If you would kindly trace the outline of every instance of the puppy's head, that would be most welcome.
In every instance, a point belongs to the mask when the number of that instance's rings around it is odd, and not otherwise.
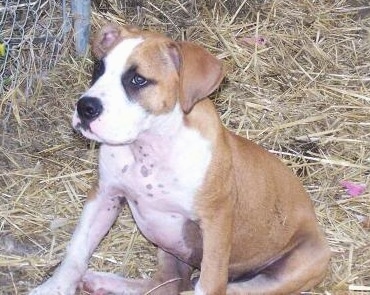
[[[126,144],[135,140],[141,132],[151,129],[158,121],[163,120],[176,110],[182,109],[179,115],[188,114],[197,102],[211,93],[217,88],[223,77],[222,67],[219,61],[204,49],[194,44],[186,42],[175,42],[157,33],[144,32],[132,27],[120,27],[113,25],[107,25],[100,30],[94,39],[92,50],[98,61],[93,74],[91,87],[84,93],[77,103],[72,125],[88,138],[109,144]]]

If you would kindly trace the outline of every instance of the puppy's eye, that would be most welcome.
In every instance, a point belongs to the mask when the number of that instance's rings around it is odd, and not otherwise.
[[[137,74],[132,78],[131,83],[134,84],[136,86],[143,86],[147,84],[148,82],[145,78]]]

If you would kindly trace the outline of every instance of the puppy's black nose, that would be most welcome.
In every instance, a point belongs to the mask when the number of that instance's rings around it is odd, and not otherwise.
[[[100,115],[103,109],[101,102],[98,98],[94,97],[85,96],[85,97],[80,98],[78,102],[77,103],[77,111],[79,116],[81,120],[88,121],[92,121]]]

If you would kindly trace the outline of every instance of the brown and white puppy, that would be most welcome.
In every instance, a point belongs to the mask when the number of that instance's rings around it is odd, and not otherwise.
[[[100,142],[99,173],[99,184],[90,192],[79,223],[75,231],[63,262],[51,278],[34,290],[30,294],[74,294],[77,287],[82,285],[93,294],[153,294],[170,295],[191,289],[190,276],[195,267],[201,270],[199,279],[195,286],[195,294],[290,294],[308,290],[323,279],[330,256],[328,246],[318,225],[311,202],[299,181],[279,160],[255,144],[230,132],[223,127],[212,103],[207,97],[217,88],[224,76],[220,62],[204,49],[192,43],[173,41],[159,34],[141,31],[133,28],[108,25],[101,30],[94,41],[93,50],[100,63],[100,68],[95,72],[94,83],[78,101],[72,124],[86,137]],[[159,247],[159,269],[152,279],[128,279],[116,275],[87,271],[88,262],[96,247],[112,225],[126,201],[143,236]]]

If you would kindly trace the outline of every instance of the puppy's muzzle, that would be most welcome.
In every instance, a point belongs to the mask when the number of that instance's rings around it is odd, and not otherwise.
[[[81,121],[83,125],[87,125],[94,120],[102,113],[103,109],[101,102],[98,98],[94,97],[84,96],[77,103],[77,112]]]

